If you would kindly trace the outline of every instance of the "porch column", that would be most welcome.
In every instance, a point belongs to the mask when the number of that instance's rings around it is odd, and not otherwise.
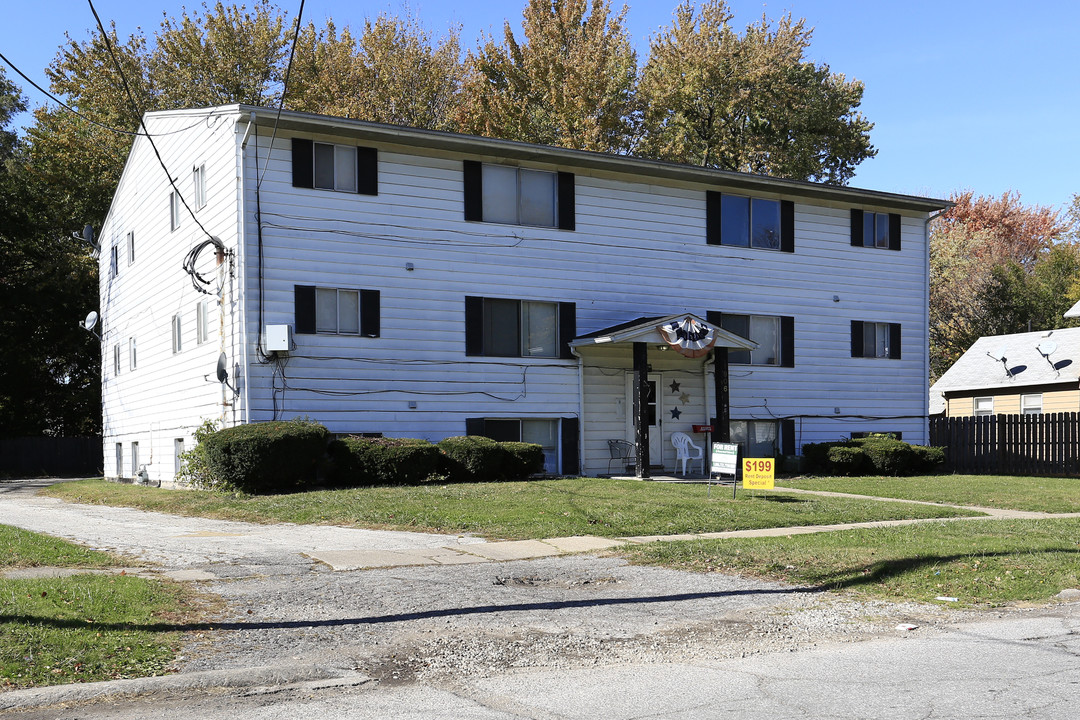
[[[636,464],[635,473],[638,478],[646,479],[650,477],[649,467],[650,463],[649,452],[649,429],[647,413],[648,405],[648,380],[647,343],[641,342],[633,342],[633,364],[636,386],[634,411],[635,419]]]
[[[730,443],[730,402],[728,347],[715,347],[714,352],[715,416],[718,427],[714,428],[713,439],[718,442]]]

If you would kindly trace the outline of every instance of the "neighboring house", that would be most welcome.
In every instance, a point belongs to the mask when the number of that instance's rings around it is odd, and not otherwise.
[[[675,467],[670,433],[715,420],[716,435],[742,441],[751,456],[798,452],[802,444],[876,430],[902,432],[906,440],[925,442],[927,430],[927,219],[944,201],[290,112],[235,105],[146,115],[161,163],[147,138],[137,136],[102,231],[103,401],[106,475],[130,477],[145,465],[149,479],[170,482],[197,426],[207,418],[225,425],[307,416],[335,432],[438,439],[469,433],[540,443],[550,472],[606,473],[609,439],[636,441],[655,467]]]
[[[1016,414],[1031,414],[1080,411],[1080,327],[979,338],[930,388],[930,403],[932,411],[936,404],[945,417],[956,417]]]

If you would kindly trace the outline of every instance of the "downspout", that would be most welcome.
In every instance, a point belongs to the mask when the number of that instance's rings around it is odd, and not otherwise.
[[[578,392],[579,446],[579,473],[585,475],[585,414],[584,391],[584,359],[574,346],[570,346],[571,354],[575,356],[578,360]]]
[[[239,259],[238,264],[237,299],[240,315],[241,355],[243,362],[244,391],[242,400],[243,404],[243,424],[249,424],[251,420],[250,413],[251,401],[247,326],[246,287],[247,276],[246,269],[246,156],[246,146],[252,129],[256,122],[256,114],[253,110],[250,114],[239,148],[239,165],[238,240],[237,247]]]
[[[925,248],[924,267],[926,281],[924,285],[924,326],[926,330],[925,350],[923,354],[924,370],[922,377],[923,386],[922,399],[924,420],[923,425],[925,443],[930,444],[929,421],[929,335],[930,331],[929,316],[930,290],[930,250],[929,225],[932,220],[945,212],[944,208],[934,213],[928,213],[924,222],[924,244]]]

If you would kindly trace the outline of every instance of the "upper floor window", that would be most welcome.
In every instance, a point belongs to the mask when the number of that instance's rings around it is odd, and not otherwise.
[[[341,334],[380,337],[380,292],[376,290],[366,290],[331,288],[294,285],[295,307],[295,332],[299,334]]]
[[[991,395],[987,397],[976,397],[973,399],[974,413],[975,416],[989,416],[994,414],[994,399]]]
[[[465,220],[543,227],[556,227],[569,230],[575,229],[575,182],[573,173],[556,172],[502,165],[465,161],[464,170]]]
[[[129,370],[134,371],[137,367],[136,339],[133,337],[129,337]]]
[[[170,228],[172,232],[180,228],[182,215],[181,213],[182,207],[179,193],[175,190],[169,193]]]
[[[568,303],[473,297],[466,297],[466,354],[500,357],[571,357],[568,344],[576,334],[576,304]]]
[[[314,188],[370,195],[378,195],[378,157],[376,148],[359,147],[314,141],[300,138],[292,138],[292,184],[296,187]]]
[[[1021,395],[1021,413],[1025,415],[1040,414],[1043,412],[1043,396],[1041,392],[1034,394],[1027,394]]]
[[[110,266],[110,277],[117,277],[119,270],[119,244],[115,244],[111,247]]]
[[[712,244],[794,252],[794,203],[790,201],[757,198],[710,191],[706,198],[707,243]]]
[[[135,260],[135,236],[134,231],[129,231],[126,235],[128,254],[128,265],[134,264]]]
[[[709,312],[707,316],[710,321],[728,331],[757,343],[758,347],[752,350],[729,350],[728,359],[732,364],[771,365],[794,367],[794,318],[786,316],[777,316],[719,313]]]
[[[901,220],[899,214],[889,214],[865,211],[858,209],[851,209],[851,246],[857,246],[901,251]]]
[[[202,209],[207,203],[205,164],[193,168],[194,200],[196,210]]]
[[[852,357],[861,357],[901,359],[901,326],[897,323],[890,323],[851,321],[851,351]]]
[[[178,313],[173,316],[171,324],[172,330],[172,351],[174,355],[182,351],[182,330],[181,315]]]
[[[204,300],[197,303],[196,310],[196,341],[198,345],[207,342],[209,335],[209,313],[208,311],[210,300]]]
[[[121,348],[120,344],[115,344],[113,354],[113,364],[114,376],[118,376],[121,372]]]

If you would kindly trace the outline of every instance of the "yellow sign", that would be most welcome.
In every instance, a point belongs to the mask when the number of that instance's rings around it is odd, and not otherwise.
[[[743,469],[742,484],[744,489],[755,489],[768,490],[774,488],[775,462],[774,458],[743,458]]]

